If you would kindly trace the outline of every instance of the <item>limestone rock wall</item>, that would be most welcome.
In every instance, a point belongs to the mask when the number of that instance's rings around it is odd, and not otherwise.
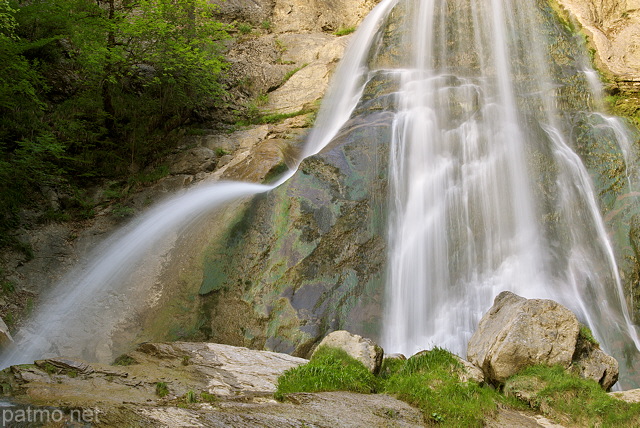
[[[640,91],[640,0],[551,0],[558,3],[572,21],[587,35],[592,46],[595,50],[594,54],[597,67],[619,85],[626,88],[630,87]]]

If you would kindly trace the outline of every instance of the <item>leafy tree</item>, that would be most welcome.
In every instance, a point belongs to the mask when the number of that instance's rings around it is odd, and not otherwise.
[[[169,146],[171,131],[192,119],[197,112],[220,104],[224,94],[221,78],[225,65],[222,41],[227,37],[226,26],[214,19],[215,7],[206,0],[33,0],[19,4],[8,0],[0,0],[0,205],[0,234],[15,222],[20,198],[44,182],[61,182],[85,177],[120,176],[149,162]]]

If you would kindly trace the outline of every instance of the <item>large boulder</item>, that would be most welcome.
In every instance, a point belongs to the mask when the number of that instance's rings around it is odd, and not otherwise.
[[[477,330],[468,343],[467,359],[482,369],[487,381],[496,384],[503,384],[507,378],[532,365],[559,365],[585,378],[597,381],[605,390],[609,390],[618,380],[618,361],[601,350],[595,340],[580,332],[580,325],[576,317],[570,310],[556,302],[544,299],[526,299],[506,291],[497,296],[491,309],[481,320]]]
[[[502,292],[497,296],[491,309],[481,320],[477,330],[471,338],[468,345],[467,359],[482,369],[488,381],[500,385],[510,376],[529,366],[540,364],[549,365],[558,365],[567,368],[571,365],[579,333],[579,322],[570,310],[554,301],[543,299],[526,299],[509,292]]]
[[[378,373],[381,367],[384,355],[383,349],[379,346],[369,339],[348,332],[348,331],[341,330],[332,332],[323,339],[316,349],[316,350],[323,346],[338,348],[343,350],[352,357],[361,362],[374,374]]]

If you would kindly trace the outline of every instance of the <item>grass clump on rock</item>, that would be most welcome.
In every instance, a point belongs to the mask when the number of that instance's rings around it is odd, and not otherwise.
[[[338,390],[365,393],[377,392],[386,393],[421,409],[428,423],[437,423],[446,426],[482,426],[485,418],[496,410],[500,394],[491,388],[481,386],[474,382],[463,382],[458,375],[464,370],[459,361],[449,352],[439,348],[418,354],[405,361],[393,359],[385,360],[379,375],[375,376],[361,363],[351,357],[345,352],[337,348],[322,347],[314,355],[308,364],[287,371],[279,378],[276,399],[283,400],[286,393],[330,391]]]
[[[286,393],[303,392],[342,391],[349,391],[363,393],[371,393],[376,391],[377,378],[360,362],[347,354],[344,350],[323,346],[316,351],[309,363],[286,371],[278,380],[277,390],[275,396],[279,400],[283,400]]]
[[[505,395],[513,396],[526,403],[532,408],[539,411],[563,424],[581,426],[620,427],[640,427],[640,403],[630,403],[617,399],[606,393],[596,381],[582,378],[565,370],[561,367],[533,366],[508,379],[504,388]]]
[[[464,372],[464,367],[450,352],[440,348],[435,349],[417,354],[405,361],[395,360],[386,360],[381,371],[383,382],[382,392],[392,395],[403,401],[420,408],[428,422],[442,424],[446,426],[483,426],[486,418],[497,410],[497,403],[501,398],[496,391],[488,387],[484,387],[474,382],[462,382],[460,376]]]

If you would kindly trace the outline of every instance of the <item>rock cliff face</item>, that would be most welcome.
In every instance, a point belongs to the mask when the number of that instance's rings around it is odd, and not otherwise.
[[[640,90],[640,1],[636,0],[551,0],[558,3],[583,32],[588,36],[588,42],[594,47],[594,59],[597,67],[615,84],[627,89]]]
[[[149,204],[201,181],[230,180],[261,182],[271,179],[289,166],[296,164],[302,142],[313,121],[314,112],[327,87],[329,79],[350,37],[333,35],[334,30],[356,26],[377,2],[348,0],[343,1],[291,2],[267,0],[230,0],[219,3],[219,17],[237,28],[228,44],[228,57],[231,65],[227,77],[231,95],[228,110],[220,112],[222,118],[233,121],[237,111],[252,118],[263,114],[288,113],[294,117],[271,124],[251,125],[229,131],[204,130],[204,135],[184,136],[184,144],[161,163],[169,166],[160,179],[137,189],[110,182],[86,194],[86,202],[95,216],[83,222],[53,223],[19,232],[20,238],[30,255],[15,252],[3,253],[0,261],[3,274],[18,291],[8,300],[0,299],[0,308],[11,314],[11,329],[22,321],[20,314],[37,304],[37,296],[46,292],[95,246],[134,214],[144,211]],[[191,337],[205,338],[195,327],[198,307],[197,293],[202,284],[202,256],[205,248],[220,237],[220,226],[243,211],[243,206],[235,206],[206,222],[195,232],[175,241],[164,255],[175,261],[167,265],[160,259],[150,263],[145,275],[134,280],[141,289],[154,289],[151,304],[146,298],[134,304],[132,313],[119,315],[122,334],[113,338],[112,353],[117,354],[138,340]],[[67,196],[50,191],[51,204],[64,205]],[[228,309],[230,314],[244,303],[235,300]],[[114,191],[132,195],[114,200]],[[157,171],[149,170],[144,173],[153,175]],[[186,309],[176,312],[176,306]]]
[[[560,17],[585,36],[594,64],[604,81],[604,89],[610,96],[608,108],[614,113],[634,118],[638,126],[637,116],[640,109],[640,0],[550,0]],[[606,135],[586,135],[598,133],[597,129],[585,132],[586,128],[579,124],[577,128],[578,153],[583,159],[599,191],[601,208],[607,224],[612,232],[612,238],[629,308],[636,323],[640,322],[640,222],[640,200],[637,192],[638,180],[636,160],[638,133],[632,136],[628,150],[631,155],[630,161],[612,153],[617,150]]]

